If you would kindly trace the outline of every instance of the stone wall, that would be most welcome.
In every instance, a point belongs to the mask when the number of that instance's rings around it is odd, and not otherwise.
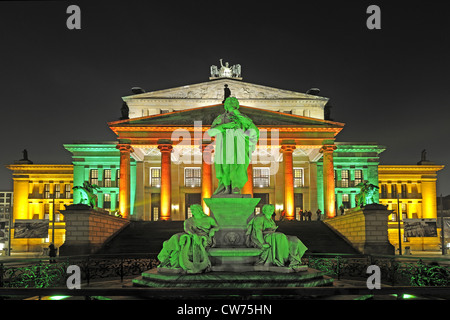
[[[109,239],[129,224],[128,220],[110,215],[106,212],[98,211],[85,206],[76,205],[70,206],[65,210],[60,212],[64,215],[66,223],[66,239],[64,244],[60,248],[60,254],[65,256],[72,255],[89,254],[94,253]]]
[[[384,206],[378,205],[369,205],[362,209],[356,209],[352,211],[348,211],[345,215],[327,219],[324,222],[338,233],[340,234],[360,252],[366,254],[386,254],[393,255],[395,252],[394,248],[389,241],[388,234],[388,216],[391,212]]]

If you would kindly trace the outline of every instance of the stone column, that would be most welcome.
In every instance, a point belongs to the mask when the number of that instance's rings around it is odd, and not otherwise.
[[[284,208],[286,211],[286,219],[291,220],[295,219],[294,196],[293,168],[293,152],[296,147],[292,143],[288,145],[284,145],[280,148],[283,153],[284,175],[284,181],[285,185],[284,190]]]
[[[145,165],[144,161],[137,161],[136,164],[136,199],[134,207],[134,215],[136,218],[136,220],[150,220],[150,218],[146,217],[145,206],[146,201],[144,192],[145,186],[144,178],[145,176]]]
[[[253,167],[251,162],[247,168],[247,173],[248,179],[246,183],[241,191],[241,194],[250,194],[252,198],[253,196]]]
[[[212,174],[212,152],[214,151],[214,147],[210,143],[204,142],[201,147],[202,155],[202,194],[201,194],[203,210],[205,214],[210,215],[210,209],[203,200],[203,199],[207,198],[211,198],[213,193]]]
[[[161,190],[160,201],[161,207],[160,220],[171,220],[171,155],[173,148],[172,144],[170,140],[158,140],[158,148],[161,153]]]
[[[127,144],[118,144],[116,148],[120,150],[120,173],[119,196],[119,210],[123,218],[129,219],[130,211],[130,153],[133,152],[131,145]]]
[[[324,145],[320,150],[323,154],[323,174],[324,196],[324,212],[328,218],[332,218],[336,216],[335,199],[335,186],[334,171],[333,156],[333,152],[337,147],[334,145]]]

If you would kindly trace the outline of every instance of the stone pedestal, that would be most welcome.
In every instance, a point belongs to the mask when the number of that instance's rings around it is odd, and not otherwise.
[[[344,237],[359,251],[364,254],[376,254],[395,255],[395,247],[389,242],[388,235],[388,215],[392,212],[386,209],[386,206],[378,204],[371,204],[361,208],[355,208],[350,210],[343,216],[337,216],[331,219],[326,219],[324,222]]]
[[[66,239],[63,245],[59,248],[61,256],[79,255],[95,253],[105,242],[129,224],[129,220],[109,215],[109,212],[103,211],[95,210],[86,205],[80,204],[66,206],[66,210],[60,211],[64,216],[66,224]]]
[[[301,273],[285,273],[263,272],[249,272],[245,273],[227,272],[214,272],[199,274],[162,274],[157,272],[156,269],[151,269],[132,281],[134,287],[147,287],[160,288],[164,287],[171,288],[175,287],[182,288],[255,288],[306,287],[332,286],[334,280],[320,271],[312,269],[308,269]]]
[[[217,248],[245,248],[245,234],[248,222],[253,218],[253,213],[256,206],[260,200],[259,198],[253,198],[249,195],[219,195],[211,198],[205,198],[204,200],[206,204],[210,209],[211,215],[216,221],[220,229],[215,235],[216,245]]]

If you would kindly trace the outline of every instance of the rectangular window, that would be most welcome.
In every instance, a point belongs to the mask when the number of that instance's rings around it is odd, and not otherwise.
[[[201,168],[185,168],[185,186],[188,187],[201,187]]]
[[[55,184],[54,195],[55,193],[55,198],[58,199],[61,197],[60,184]]]
[[[159,168],[150,168],[150,185],[153,187],[161,187],[161,168],[157,167]]]
[[[44,187],[44,197],[45,199],[49,199],[51,198],[50,195],[50,184],[45,184]]]
[[[391,187],[391,198],[397,198],[397,186],[396,184],[392,184]]]
[[[354,179],[355,186],[358,185],[358,184],[363,182],[363,171],[361,170],[355,170],[355,181]]]
[[[106,187],[111,187],[111,169],[105,169],[103,173],[103,186]]]
[[[93,185],[98,185],[98,170],[96,169],[91,169],[90,172],[89,179],[89,183]]]
[[[407,219],[407,203],[401,203],[401,209],[402,215],[402,219]]]
[[[112,209],[111,208],[111,195],[106,193],[104,194],[103,195],[103,209],[108,210]]]
[[[44,203],[44,219],[49,219],[50,211],[50,204],[46,203],[45,205]]]
[[[259,188],[269,187],[270,183],[270,168],[266,168],[264,167],[262,168],[254,168],[253,171],[253,186]]]
[[[71,185],[69,184],[65,184],[65,199],[70,199],[71,197]]]
[[[402,193],[401,197],[403,198],[407,198],[407,186],[406,184],[402,184],[401,187],[401,195]]]
[[[153,221],[158,221],[159,219],[159,207],[155,207],[157,206],[153,207]]]
[[[303,168],[295,168],[293,169],[294,183],[294,187],[303,187]]]
[[[343,188],[349,187],[349,170],[341,170],[341,187],[345,187]]]
[[[344,208],[349,208],[351,207],[350,203],[350,199],[349,194],[342,194],[342,204]]]
[[[387,198],[387,186],[386,184],[382,184],[381,187],[381,198],[385,198],[383,199]]]

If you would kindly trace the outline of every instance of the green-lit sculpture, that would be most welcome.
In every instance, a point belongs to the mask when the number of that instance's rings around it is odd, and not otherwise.
[[[88,205],[92,208],[97,208],[98,199],[96,193],[95,195],[94,190],[98,190],[100,188],[96,185],[92,185],[92,184],[86,181],[85,181],[82,186],[75,186],[74,185],[73,190],[79,190],[82,194],[81,198],[80,203]]]
[[[262,207],[262,213],[253,218],[248,225],[246,234],[248,247],[253,247],[261,249],[261,254],[259,258],[258,264],[271,265],[282,267],[296,268],[302,266],[301,258],[307,250],[307,247],[295,236],[288,236],[282,233],[276,231],[277,227],[272,217],[274,210],[274,205],[267,204]]]
[[[210,247],[214,246],[214,235],[218,228],[216,221],[204,213],[200,205],[196,204],[190,206],[191,210],[193,216],[184,222],[184,233],[178,233],[174,235],[168,240],[163,243],[163,247],[161,251],[158,255],[158,259],[161,263],[158,267],[159,269],[172,270],[172,272],[189,273],[200,273],[209,271],[211,264],[206,249]]]
[[[234,97],[228,97],[224,103],[225,113],[221,114],[214,120],[208,133],[211,137],[215,137],[215,165],[216,177],[219,181],[219,185],[214,194],[240,194],[240,191],[248,180],[247,170],[251,157],[252,152],[255,150],[257,142],[259,138],[259,131],[250,118],[244,115],[239,112],[239,101]]]
[[[374,197],[376,191],[377,193],[379,188],[379,187],[372,184],[367,183],[369,182],[365,182],[363,183],[359,183],[359,184],[355,186],[360,188],[360,193],[356,195],[356,201],[358,206],[363,207],[370,204],[375,204],[377,203]]]

